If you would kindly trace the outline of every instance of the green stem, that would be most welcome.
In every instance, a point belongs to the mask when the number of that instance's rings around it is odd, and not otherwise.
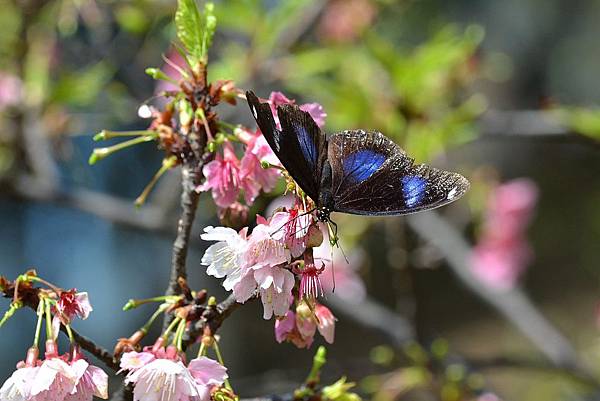
[[[186,320],[185,319],[181,319],[178,326],[175,336],[173,340],[173,345],[175,345],[178,351],[183,351],[182,344],[183,335],[185,331],[186,324]]]
[[[206,347],[205,345],[201,340],[199,350],[197,356],[199,358],[206,355]]]
[[[96,134],[93,138],[94,141],[101,141],[110,139],[118,137],[136,137],[141,136],[158,135],[155,131],[146,130],[132,131],[119,131],[121,132],[114,131],[102,130],[100,133]]]
[[[220,351],[220,346],[219,348],[218,342],[214,337],[213,340],[213,345],[218,362],[223,366],[225,366],[224,360]],[[232,387],[228,379],[225,379],[224,383],[226,388],[233,392],[234,392]]]
[[[177,164],[177,156],[171,156],[170,158],[164,159],[160,168],[142,192],[135,201],[135,206],[138,207],[145,203],[147,197],[157,182],[164,173],[173,167]]]
[[[149,303],[158,302],[175,303],[181,299],[181,295],[162,295],[164,296],[159,296],[151,298],[141,299],[131,299],[124,305],[123,310],[125,311],[136,308],[141,305]]]
[[[168,340],[169,333],[173,330],[177,324],[178,324],[181,319],[182,318],[177,317],[173,319],[167,328],[164,332],[162,336],[165,341],[165,344]]]
[[[167,303],[160,305],[157,309],[144,325],[141,329],[142,332],[147,333],[154,322],[169,306]]]
[[[71,344],[75,344],[76,342],[74,338],[74,336],[71,328],[69,324],[65,325],[69,339]]]
[[[51,305],[49,301],[43,298],[42,297],[39,301],[44,300],[44,306],[46,318],[46,334],[47,340],[55,339],[54,338],[54,336],[52,326],[52,322]]]
[[[0,321],[0,327],[2,327],[5,322],[11,317],[13,316],[16,311],[22,307],[22,303],[20,302],[16,302],[12,301],[10,305],[8,310],[6,311],[4,315]]]
[[[142,136],[129,140],[120,143],[109,147],[99,148],[94,149],[92,154],[89,159],[89,164],[92,165],[106,157],[118,151],[134,145],[155,140],[158,136],[158,133],[152,131],[152,134]]]
[[[308,387],[313,387],[319,383],[321,370],[326,362],[326,349],[324,346],[320,346],[317,350],[313,359],[313,364],[310,372],[305,382]]]
[[[37,348],[39,348],[39,338],[40,340],[42,322],[44,315],[44,297],[39,300],[37,311],[37,317],[38,315],[35,333],[33,346]]]

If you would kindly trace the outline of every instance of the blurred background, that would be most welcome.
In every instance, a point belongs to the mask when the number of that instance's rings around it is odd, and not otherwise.
[[[226,0],[214,2],[219,23],[210,56],[209,79],[234,79],[239,88],[255,90],[262,98],[277,90],[300,102],[320,102],[327,112],[326,131],[365,127],[380,130],[403,146],[416,160],[463,173],[473,184],[466,198],[436,213],[380,219],[335,215],[350,265],[336,259],[336,268],[347,271],[353,285],[325,299],[339,319],[325,374],[333,378],[347,374],[367,400],[473,399],[556,400],[600,399],[600,338],[598,334],[600,267],[600,157],[600,112],[594,108],[600,95],[599,2],[591,0],[420,1],[398,0]],[[179,175],[174,171],[162,178],[146,205],[137,211],[132,203],[159,167],[163,156],[152,143],[127,149],[91,167],[86,163],[94,144],[91,137],[100,130],[145,129],[148,123],[137,116],[138,107],[162,89],[143,70],[164,65],[162,55],[173,56],[175,0],[0,0],[0,274],[12,279],[30,267],[57,285],[89,292],[95,313],[74,327],[109,348],[143,324],[151,310],[120,311],[127,299],[161,295],[166,288],[179,206]],[[313,352],[274,342],[273,321],[263,321],[256,301],[232,315],[220,332],[233,386],[243,397],[289,391],[305,379]],[[33,337],[34,313],[22,310],[2,328],[0,377],[4,380],[23,356]],[[218,281],[205,275],[199,261],[207,244],[199,239],[200,228],[217,222],[215,207],[207,194],[202,196],[188,263],[191,285],[225,297]],[[253,126],[246,104],[219,108],[221,120]],[[262,212],[273,198],[263,198],[254,212]]]

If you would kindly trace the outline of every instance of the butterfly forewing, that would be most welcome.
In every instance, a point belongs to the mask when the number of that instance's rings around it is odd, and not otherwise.
[[[267,141],[282,164],[306,194],[316,202],[318,198],[322,165],[326,157],[327,146],[325,137],[310,115],[294,105],[282,105],[277,108],[277,113],[282,129],[277,129],[270,107],[268,103],[260,103],[259,99],[251,92],[247,92],[247,98],[256,121]]]
[[[380,133],[356,130],[337,133],[329,137],[328,158],[332,168],[332,193],[335,211],[355,214],[374,215],[400,215],[438,207],[456,200],[465,193],[469,186],[468,182],[462,175],[433,168],[426,165],[415,165],[400,147]]]

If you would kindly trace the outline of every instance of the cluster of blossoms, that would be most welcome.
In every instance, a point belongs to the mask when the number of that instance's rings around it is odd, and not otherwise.
[[[71,349],[69,353],[59,355],[56,337],[61,324],[65,326],[70,334],[70,324],[74,317],[87,318],[92,309],[86,293],[78,293],[74,290],[65,291],[52,286],[52,290],[39,290],[38,317],[34,343],[27,353],[25,360],[17,363],[17,369],[0,388],[0,400],[13,401],[78,401],[91,400],[95,397],[108,399],[108,376],[103,370],[90,364],[84,357],[78,345],[71,340]],[[26,275],[16,280],[15,290],[15,303],[20,303],[19,290],[24,298],[32,293],[31,281],[41,280],[33,275]],[[44,359],[40,361],[38,345],[42,319],[46,316],[46,337]]]
[[[130,351],[123,354],[120,363],[121,371],[127,371],[124,383],[134,385],[134,400],[145,401],[157,400],[166,401],[209,401],[212,393],[220,388],[227,378],[226,368],[215,360],[202,356],[192,359],[186,366],[185,355],[172,345],[165,348],[162,336],[153,346],[145,347],[143,352]]]
[[[218,241],[207,249],[202,259],[202,264],[208,266],[207,274],[220,278],[225,278],[223,285],[226,290],[232,291],[238,302],[243,303],[258,293],[262,301],[264,310],[263,317],[268,320],[274,315],[279,318],[276,322],[276,339],[281,342],[286,339],[299,346],[310,346],[317,326],[327,341],[332,342],[335,318],[327,308],[315,301],[323,291],[319,276],[323,271],[323,266],[316,266],[312,250],[323,242],[323,234],[312,215],[306,214],[298,203],[291,209],[278,211],[268,220],[260,216],[257,217],[257,225],[249,235],[247,227],[238,232],[228,227],[207,227],[201,238],[207,241]],[[296,303],[295,312],[289,309]]]
[[[197,191],[211,191],[213,199],[221,211],[221,216],[227,215],[227,208],[237,210],[251,206],[261,191],[268,192],[274,188],[278,179],[281,175],[279,169],[271,168],[263,168],[263,162],[270,166],[277,166],[279,162],[259,129],[254,131],[241,127],[237,127],[229,138],[225,138],[221,151],[217,151],[215,159],[207,164],[203,169],[203,174],[206,180],[203,184],[197,187]],[[301,109],[310,113],[319,126],[323,126],[326,115],[323,110],[322,106],[316,103],[299,105]],[[295,103],[280,92],[272,92],[269,98],[269,103],[279,126],[276,111],[277,106],[283,104],[291,104]],[[237,156],[232,141],[241,143],[245,149],[241,161]],[[237,202],[241,191],[244,196],[245,206]]]
[[[513,287],[531,259],[532,252],[526,238],[525,232],[535,208],[537,197],[537,186],[528,179],[517,179],[495,187],[489,198],[485,219],[480,238],[473,251],[471,263],[475,276],[489,286],[498,290],[507,290]]]

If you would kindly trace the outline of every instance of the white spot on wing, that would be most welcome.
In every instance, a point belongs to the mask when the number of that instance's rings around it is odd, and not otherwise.
[[[257,111],[254,105],[252,105],[252,113],[253,113],[255,120],[257,117]]]
[[[455,187],[451,190],[450,190],[447,196],[447,198],[448,200],[452,200],[456,195],[457,191],[457,187]]]

